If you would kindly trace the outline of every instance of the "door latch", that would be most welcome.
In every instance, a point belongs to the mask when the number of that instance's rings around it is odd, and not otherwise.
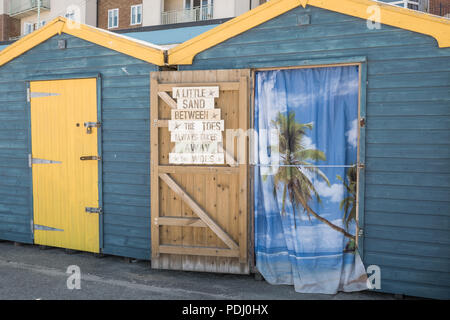
[[[364,118],[360,118],[360,126],[361,128],[365,127],[366,123],[366,119]]]
[[[103,212],[101,207],[97,208],[93,207],[86,207],[85,210],[86,213],[95,214],[102,214]]]
[[[97,156],[84,156],[80,157],[80,160],[84,161],[93,160],[101,160],[101,157]]]
[[[91,134],[92,132],[92,128],[97,128],[101,127],[101,122],[85,122],[84,125],[85,128],[86,126],[86,132],[87,134]]]

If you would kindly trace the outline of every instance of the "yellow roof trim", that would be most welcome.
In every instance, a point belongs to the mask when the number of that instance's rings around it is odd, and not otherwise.
[[[375,5],[380,8],[381,18],[380,23],[432,36],[438,41],[439,48],[450,47],[450,21],[447,19],[412,10],[407,9],[385,3],[368,0],[272,0],[215,28],[208,31],[173,48],[168,51],[168,61],[169,65],[192,64],[195,56],[199,53],[253,28],[301,5],[305,7],[309,5],[364,19],[370,18],[373,13],[367,8]]]
[[[66,33],[82,39],[136,58],[160,66],[164,66],[164,50],[153,47],[137,40],[135,41],[126,37],[82,24],[77,24],[74,22],[61,17],[58,17],[42,28],[26,36],[12,44],[0,52],[0,66],[1,66],[57,34]]]

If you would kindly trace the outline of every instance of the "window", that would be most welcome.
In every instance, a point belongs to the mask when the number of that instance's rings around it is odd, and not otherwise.
[[[119,9],[110,9],[112,10],[108,10],[108,29],[111,28],[117,28],[119,25]]]
[[[201,0],[185,0],[184,3],[184,8],[187,10],[202,6],[201,5]]]
[[[33,32],[34,30],[34,25],[31,23],[25,22],[24,25],[24,35],[26,35]]]
[[[131,20],[130,24],[133,25],[141,24],[142,22],[142,5],[133,5],[135,6],[131,6]]]
[[[73,20],[75,20],[75,12],[71,11],[72,12],[68,12],[65,14],[65,18]]]

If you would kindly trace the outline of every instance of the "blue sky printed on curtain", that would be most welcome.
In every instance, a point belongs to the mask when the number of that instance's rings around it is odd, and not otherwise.
[[[365,270],[358,253],[354,249],[354,241],[347,235],[354,236],[356,229],[355,220],[351,213],[355,203],[355,171],[342,165],[353,165],[357,163],[358,97],[359,78],[357,66],[297,69],[256,72],[255,125],[258,132],[257,164],[255,175],[255,244],[257,268],[268,282],[274,284],[294,284],[296,292],[333,294],[339,291],[355,291],[367,289]],[[281,167],[267,165],[268,161],[276,164],[277,158]],[[275,129],[280,131],[274,135],[269,133]],[[272,149],[278,140],[279,148]]]

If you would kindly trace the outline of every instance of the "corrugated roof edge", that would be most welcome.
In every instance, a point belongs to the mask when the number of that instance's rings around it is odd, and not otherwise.
[[[161,25],[149,26],[140,27],[109,31],[117,34],[138,33],[144,33],[156,31],[162,31],[169,30],[186,28],[195,27],[200,27],[204,26],[217,25],[224,23],[232,19],[233,18],[225,18],[221,19],[215,19],[199,21],[181,23]],[[5,46],[12,44],[19,40],[9,40],[5,41],[0,41],[0,47]]]
[[[223,18],[221,19],[215,19],[198,21],[179,23],[171,24],[167,24],[151,26],[146,26],[134,28],[124,29],[113,31],[115,33],[125,33],[144,32],[164,30],[175,29],[202,26],[222,24],[234,18]]]

